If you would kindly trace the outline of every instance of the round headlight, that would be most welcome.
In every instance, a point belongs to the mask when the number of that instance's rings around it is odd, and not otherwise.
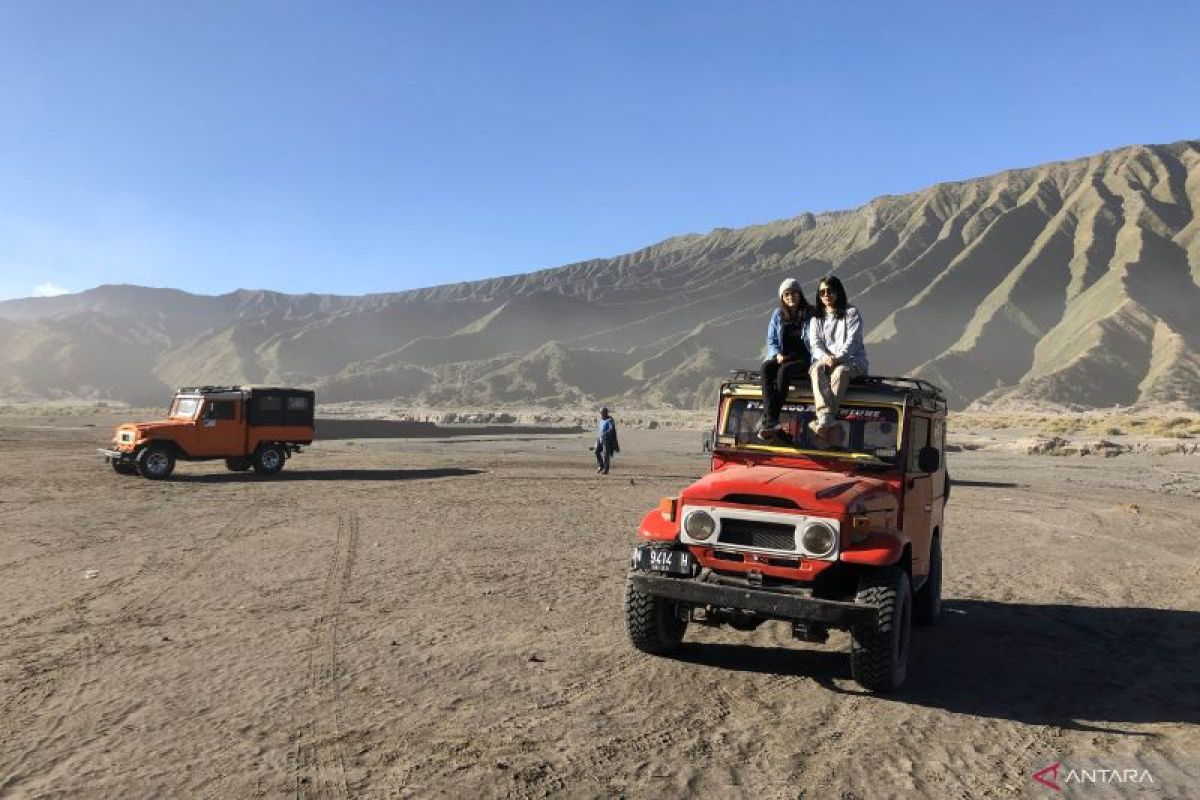
[[[833,552],[836,544],[836,532],[827,523],[811,523],[805,527],[801,539],[804,550],[813,556],[826,556]]]
[[[708,512],[697,510],[688,514],[684,522],[684,528],[690,538],[697,540],[704,540],[712,536],[716,529],[716,520]]]

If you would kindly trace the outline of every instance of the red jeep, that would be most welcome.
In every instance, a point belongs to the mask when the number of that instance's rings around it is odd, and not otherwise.
[[[676,651],[690,622],[752,630],[770,618],[790,622],[796,639],[824,643],[831,627],[850,631],[851,674],[863,687],[878,691],[895,690],[905,681],[912,623],[931,624],[940,616],[942,515],[949,484],[943,457],[947,406],[942,390],[922,380],[871,376],[853,382],[833,428],[817,439],[806,424],[816,416],[809,388],[792,389],[780,417],[787,433],[764,442],[756,433],[763,406],[758,373],[738,372],[721,389],[710,472],[643,518],[626,585],[624,608],[626,629],[634,648],[657,655]]]

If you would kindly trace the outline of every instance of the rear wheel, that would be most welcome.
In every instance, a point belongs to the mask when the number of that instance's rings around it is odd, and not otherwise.
[[[225,458],[225,467],[230,471],[239,472],[243,472],[252,468],[252,461],[250,457],[242,456],[243,457]]]
[[[150,445],[142,450],[137,457],[137,471],[142,477],[152,480],[160,480],[169,477],[175,467],[175,455],[169,448],[159,445]]]
[[[252,465],[255,472],[259,474],[268,475],[278,474],[283,467],[286,455],[282,447],[274,444],[265,444],[260,446],[254,455]]]
[[[681,619],[676,604],[664,598],[640,591],[635,588],[632,579],[635,572],[631,571],[627,578],[624,605],[625,626],[630,640],[634,647],[643,652],[658,655],[668,654],[678,649],[688,624],[687,619]]]
[[[940,617],[942,573],[942,559],[940,543],[940,536],[935,536],[931,543],[929,559],[929,572],[924,585],[915,594],[913,604],[913,620],[916,625],[932,625],[937,623]]]
[[[862,686],[873,691],[887,692],[898,689],[906,679],[911,627],[911,609],[910,582],[907,573],[900,568],[890,567],[860,576],[856,602],[877,607],[878,614],[874,622],[855,626],[851,632],[851,670],[853,678]]]

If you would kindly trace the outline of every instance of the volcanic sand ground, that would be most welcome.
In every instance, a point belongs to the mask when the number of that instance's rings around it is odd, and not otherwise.
[[[822,645],[794,643],[785,625],[771,622],[752,634],[692,627],[678,659],[651,658],[628,647],[620,607],[627,559],[640,515],[706,469],[697,432],[622,430],[623,451],[609,477],[594,475],[585,435],[319,442],[273,480],[225,472],[219,464],[181,464],[174,480],[158,483],[115,475],[94,453],[108,439],[108,419],[0,417],[0,796],[25,797],[576,797],[939,797],[1045,796],[1029,776],[1046,765],[1150,769],[1159,797],[1200,792],[1200,683],[1194,663],[1200,636],[1200,565],[1196,545],[1200,477],[1195,456],[1048,457],[987,448],[949,454],[956,485],[947,512],[944,623],[915,633],[908,684],[895,696],[866,695],[850,679],[844,632]]]

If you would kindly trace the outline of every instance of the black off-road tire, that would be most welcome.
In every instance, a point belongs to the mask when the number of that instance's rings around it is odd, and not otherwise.
[[[282,470],[287,454],[281,446],[274,444],[262,444],[255,452],[252,459],[252,465],[255,472],[261,475],[273,475],[278,473]]]
[[[224,459],[227,470],[235,472],[243,472],[251,469],[252,465],[252,460],[250,457],[243,456],[239,457],[229,458]]]
[[[169,447],[155,444],[146,447],[138,454],[136,461],[138,474],[149,480],[160,480],[168,478],[172,474],[175,464],[175,454]]]
[[[915,594],[913,600],[913,622],[918,625],[929,626],[936,624],[940,618],[942,582],[942,558],[940,542],[940,536],[936,536],[932,539],[929,558],[929,574],[923,586]]]
[[[627,578],[624,602],[624,614],[626,631],[633,646],[640,651],[656,655],[666,655],[678,650],[688,624],[687,620],[678,618],[676,603],[638,590],[634,587],[632,578],[635,573],[631,570]]]
[[[905,571],[896,566],[865,573],[860,577],[856,599],[857,603],[874,606],[880,610],[875,622],[856,626],[851,631],[851,672],[854,679],[865,688],[879,692],[894,691],[902,685],[906,678],[911,629],[911,594],[909,577]]]
[[[118,474],[125,476],[136,476],[138,472],[137,464],[135,463],[113,459],[110,463],[114,471]]]

